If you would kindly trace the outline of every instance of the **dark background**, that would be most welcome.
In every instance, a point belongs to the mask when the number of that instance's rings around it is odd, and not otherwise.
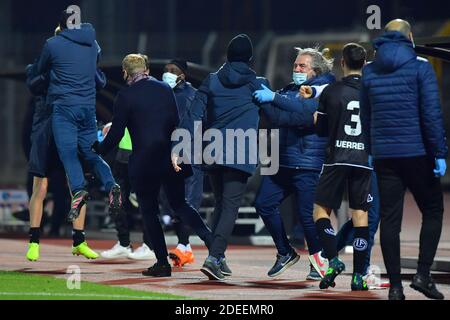
[[[242,0],[146,0],[69,0],[54,1],[46,0],[32,1],[0,0],[0,75],[22,73],[26,64],[33,62],[39,53],[45,40],[52,35],[61,11],[73,3],[81,7],[82,22],[91,22],[96,29],[98,41],[102,48],[102,67],[119,66],[122,59],[126,54],[137,51],[148,54],[152,61],[180,57],[202,66],[207,70],[215,70],[223,63],[228,42],[234,35],[244,32],[251,36],[255,49],[253,66],[257,73],[267,77],[275,90],[290,81],[292,60],[295,56],[294,46],[311,46],[318,45],[331,47],[335,62],[335,73],[339,77],[339,51],[343,44],[350,41],[369,42],[379,34],[381,30],[367,30],[366,21],[369,16],[366,12],[367,6],[375,4],[381,8],[381,26],[394,18],[402,18],[411,22],[416,39],[450,35],[450,5],[448,1],[356,1]],[[27,165],[21,147],[21,131],[30,95],[22,82],[0,78],[0,153],[2,157],[0,164],[0,187],[11,186],[21,186],[25,185]],[[441,89],[446,126],[448,132],[450,125],[449,65],[437,59],[430,59],[436,71]],[[108,101],[113,101],[114,95],[104,91]],[[109,79],[117,81],[120,86],[120,79]]]

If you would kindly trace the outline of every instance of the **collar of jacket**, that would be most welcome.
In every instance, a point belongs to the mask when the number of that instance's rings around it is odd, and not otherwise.
[[[130,86],[135,83],[143,79],[147,79],[150,77],[147,74],[143,73],[137,73],[139,74],[135,74],[132,78],[131,76],[127,81],[128,86]]]

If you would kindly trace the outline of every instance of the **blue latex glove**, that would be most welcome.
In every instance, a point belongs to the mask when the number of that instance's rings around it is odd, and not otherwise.
[[[262,89],[258,90],[257,90],[253,93],[253,97],[260,103],[265,103],[274,101],[275,93],[263,84],[261,84]]]
[[[435,166],[434,173],[436,177],[441,177],[445,175],[446,169],[446,164],[445,159],[435,159]]]
[[[97,139],[100,143],[101,142],[103,141],[105,137],[103,135],[102,130],[98,130],[97,133]]]

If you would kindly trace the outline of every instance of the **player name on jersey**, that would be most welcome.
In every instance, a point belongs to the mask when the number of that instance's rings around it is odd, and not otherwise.
[[[335,146],[339,148],[351,149],[360,150],[365,150],[365,148],[364,143],[359,142],[354,142],[342,140],[336,140],[336,144]]]

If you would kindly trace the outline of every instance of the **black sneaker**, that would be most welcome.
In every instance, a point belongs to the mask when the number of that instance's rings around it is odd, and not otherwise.
[[[110,214],[114,216],[119,214],[122,207],[122,203],[121,190],[119,185],[115,184],[111,189],[109,195],[109,210]]]
[[[438,291],[434,282],[430,275],[427,277],[424,276],[419,274],[416,274],[413,278],[412,282],[410,285],[410,287],[422,293],[427,297],[431,299],[435,299],[440,300],[444,299],[444,295],[440,292]]]
[[[293,250],[288,254],[284,256],[279,254],[277,254],[276,259],[276,261],[274,265],[268,272],[268,276],[271,277],[275,277],[281,274],[291,266],[298,262],[300,258],[300,256],[295,252],[297,251]]]
[[[171,275],[171,268],[170,264],[165,264],[161,265],[157,263],[155,263],[155,264],[142,272],[143,277],[144,276],[161,277],[170,277]]]
[[[226,276],[230,276],[232,275],[232,271],[231,270],[228,266],[225,258],[221,258],[220,261],[220,269],[223,275]]]
[[[221,270],[221,265],[219,261],[215,258],[210,256],[208,256],[205,261],[200,271],[206,275],[210,280],[223,280],[225,277]]]
[[[335,284],[334,279],[341,273],[345,270],[345,264],[337,257],[336,257],[329,261],[329,266],[326,273],[324,277],[321,281],[319,285],[320,290],[321,289],[325,289],[329,287],[335,287]]]
[[[391,288],[390,286],[388,297],[389,300],[405,300],[405,296],[403,292],[403,287],[393,286]]]
[[[80,213],[81,208],[85,205],[87,200],[88,200],[88,192],[84,190],[80,190],[74,194],[72,199],[71,206],[67,219],[70,223],[77,219]]]

